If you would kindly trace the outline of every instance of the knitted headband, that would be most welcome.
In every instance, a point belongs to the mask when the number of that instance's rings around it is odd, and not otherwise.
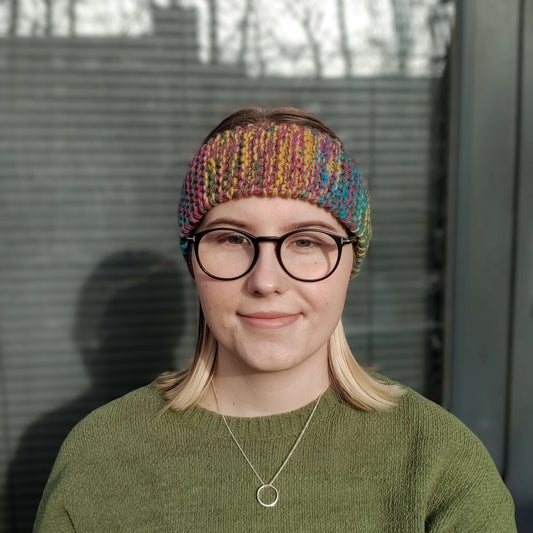
[[[226,201],[254,196],[282,197],[308,201],[327,210],[344,225],[351,234],[357,236],[352,276],[358,272],[363,258],[368,248],[371,232],[369,196],[366,186],[351,156],[345,152],[342,143],[325,133],[294,124],[283,123],[240,126],[220,133],[203,145],[192,161],[183,185],[179,207],[179,219],[181,246],[184,256],[188,254],[188,243],[185,239],[193,233],[207,212],[213,207]]]

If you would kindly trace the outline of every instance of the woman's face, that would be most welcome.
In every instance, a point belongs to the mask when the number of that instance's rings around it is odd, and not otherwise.
[[[257,262],[251,271],[239,279],[227,281],[213,279],[205,274],[193,257],[193,270],[203,312],[208,325],[218,342],[218,364],[227,371],[240,374],[317,368],[323,370],[327,362],[327,341],[341,317],[353,261],[352,246],[345,246],[337,269],[326,279],[316,282],[304,282],[293,279],[282,269],[276,256],[274,243],[262,242]],[[342,236],[348,235],[343,227],[329,212],[309,202],[281,198],[250,197],[220,204],[209,211],[198,230],[227,227],[243,230],[255,236],[280,236],[294,229],[306,228],[325,229]]]

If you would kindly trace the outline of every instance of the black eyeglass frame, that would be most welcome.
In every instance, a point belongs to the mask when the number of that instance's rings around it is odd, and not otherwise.
[[[204,273],[213,279],[224,281],[232,281],[245,276],[253,269],[259,257],[260,248],[259,245],[262,242],[272,242],[276,244],[276,255],[279,264],[285,273],[297,281],[310,282],[316,282],[324,280],[333,274],[337,268],[340,262],[344,245],[350,244],[356,244],[359,239],[355,235],[348,237],[335,234],[326,230],[313,228],[305,228],[291,231],[279,237],[273,236],[255,236],[244,231],[233,228],[223,227],[218,227],[198,232],[191,236],[186,238],[188,242],[192,241],[197,262]],[[337,260],[334,266],[328,274],[317,279],[308,279],[296,277],[288,271],[281,259],[281,249],[284,241],[288,238],[295,234],[308,232],[310,231],[318,232],[328,235],[336,242],[338,250]],[[205,269],[200,260],[198,252],[199,243],[204,235],[221,230],[229,231],[241,234],[250,240],[254,248],[254,257],[248,269],[241,275],[229,278],[218,277],[213,275]]]

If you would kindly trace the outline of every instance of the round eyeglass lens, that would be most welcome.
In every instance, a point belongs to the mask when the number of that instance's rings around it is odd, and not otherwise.
[[[229,279],[236,278],[244,274],[253,262],[255,253],[253,244],[250,239],[243,234],[239,232],[222,229],[211,231],[203,235],[198,244],[197,253],[197,258],[201,266],[209,275],[224,279]]]
[[[309,230],[299,231],[288,236],[283,242],[281,249],[281,260],[288,273],[296,278],[303,280],[317,280],[327,276],[336,267],[339,252],[337,243],[334,238],[327,234],[319,231]]]

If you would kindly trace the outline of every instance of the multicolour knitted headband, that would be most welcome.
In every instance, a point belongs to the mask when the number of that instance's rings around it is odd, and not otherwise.
[[[254,196],[274,196],[304,200],[324,208],[340,221],[350,233],[357,236],[352,275],[358,273],[363,258],[368,248],[371,232],[369,196],[366,186],[351,156],[345,152],[342,143],[325,133],[294,124],[271,124],[249,125],[224,131],[204,144],[192,161],[182,189],[179,212],[181,246],[184,256],[188,253],[186,237],[190,236],[208,211],[215,206],[226,201]]]

